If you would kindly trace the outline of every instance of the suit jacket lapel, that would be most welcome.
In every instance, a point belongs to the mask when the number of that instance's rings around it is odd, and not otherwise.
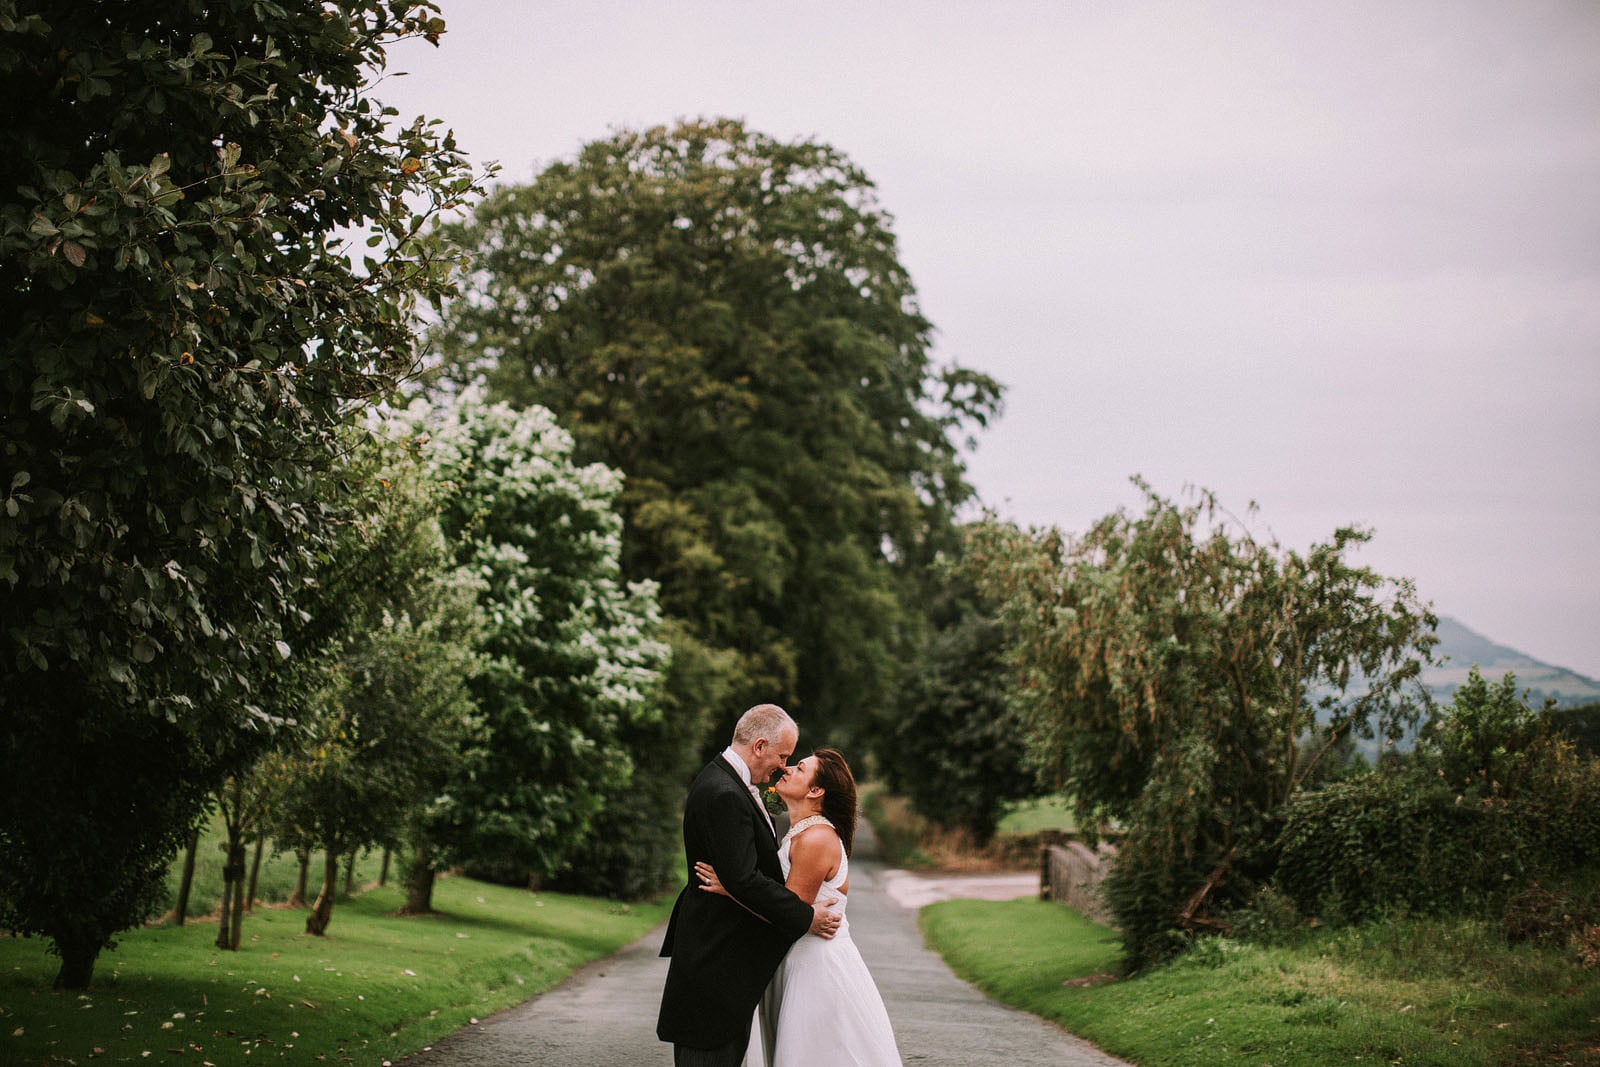
[[[777,835],[774,822],[762,803],[758,800],[756,795],[750,794],[750,789],[738,772],[726,759],[719,755],[716,761],[731,778],[738,787],[745,792],[757,809],[769,831],[772,841],[776,844]]]

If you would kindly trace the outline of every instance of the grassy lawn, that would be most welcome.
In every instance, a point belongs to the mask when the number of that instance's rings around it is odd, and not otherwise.
[[[919,919],[929,941],[959,973],[995,998],[1058,1023],[1110,1053],[1149,1067],[1265,1067],[1317,1067],[1328,1064],[1432,1065],[1436,1067],[1542,1064],[1600,1067],[1600,968],[1582,969],[1570,950],[1507,946],[1497,929],[1470,922],[1392,921],[1349,930],[1313,932],[1295,947],[1271,947],[1214,939],[1171,966],[1129,980],[1092,979],[1115,969],[1119,952],[1114,934],[1059,905],[1027,900],[1007,902],[949,901],[924,908]]]
[[[40,940],[0,939],[0,1064],[134,1063],[251,1064],[266,1060],[374,1065],[413,1052],[477,1019],[551,988],[578,966],[629,943],[664,919],[671,901],[638,906],[488,885],[460,877],[440,880],[433,901],[442,914],[420,920],[392,916],[402,899],[399,888],[375,889],[337,903],[327,938],[304,935],[305,911],[261,908],[244,920],[245,948],[237,954],[216,950],[214,924],[153,927],[132,931],[100,959],[93,988],[87,995],[49,990],[57,965]]]
[[[1058,796],[1052,796],[1016,802],[999,823],[999,834],[1031,834],[1046,830],[1057,830],[1071,833],[1077,831],[1077,822],[1066,800]]]

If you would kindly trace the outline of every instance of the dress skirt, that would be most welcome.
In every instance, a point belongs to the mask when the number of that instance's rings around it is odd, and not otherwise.
[[[833,940],[804,935],[794,944],[771,981],[759,1007],[746,1060],[747,1067],[898,1067],[901,1063],[889,1017],[873,979],[849,932],[847,918]]]

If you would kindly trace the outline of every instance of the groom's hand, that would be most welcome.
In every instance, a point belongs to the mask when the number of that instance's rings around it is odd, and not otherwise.
[[[814,914],[809,933],[824,939],[832,939],[836,934],[841,922],[841,917],[828,910],[831,905],[837,903],[837,898],[831,898],[825,901],[819,900],[813,906]]]

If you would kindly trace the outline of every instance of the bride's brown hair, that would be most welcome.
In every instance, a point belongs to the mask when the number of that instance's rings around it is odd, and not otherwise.
[[[852,851],[857,814],[857,791],[855,779],[842,754],[832,748],[820,748],[811,753],[817,764],[812,785],[823,789],[822,813],[833,825],[840,837],[846,856]]]

